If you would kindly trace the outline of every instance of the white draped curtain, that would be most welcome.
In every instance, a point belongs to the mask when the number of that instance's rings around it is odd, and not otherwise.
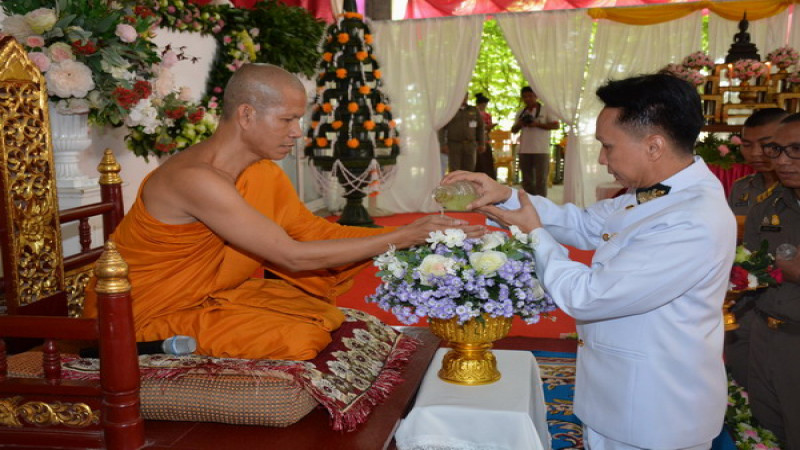
[[[769,52],[775,49],[786,45],[788,29],[789,9],[787,8],[782,12],[773,16],[749,22],[747,31],[750,35],[750,41],[755,44],[758,49],[760,57],[763,61]],[[739,20],[727,20],[715,14],[711,13],[709,17],[709,55],[718,62],[723,61],[733,41],[734,35],[738,33]],[[797,12],[793,17],[797,20]]]
[[[467,16],[436,19],[397,21],[376,21],[371,23],[374,39],[374,52],[383,74],[384,90],[388,95],[401,140],[401,153],[397,160],[397,173],[390,187],[379,194],[378,201],[380,207],[396,212],[434,211],[438,209],[432,201],[431,192],[441,179],[437,130],[445,125],[454,116],[464,97],[476,63],[479,50],[484,16]]]
[[[677,62],[690,53],[700,49],[702,18],[701,12],[697,11],[683,18],[658,24],[643,26],[635,26],[604,20],[598,21],[594,42],[593,57],[589,65],[585,88],[580,110],[579,129],[579,147],[583,185],[583,190],[574,198],[564,200],[583,206],[594,203],[597,185],[612,180],[605,167],[599,165],[598,160],[600,145],[594,140],[595,124],[596,118],[603,106],[595,94],[597,89],[609,79],[620,79],[640,74],[652,73],[671,62]]]
[[[583,189],[581,166],[581,158],[575,133],[577,114],[584,81],[584,74],[592,29],[592,20],[582,9],[550,12],[532,13],[500,14],[496,18],[510,47],[522,70],[523,74],[542,101],[547,111],[569,126],[565,166],[565,200],[573,201]]]

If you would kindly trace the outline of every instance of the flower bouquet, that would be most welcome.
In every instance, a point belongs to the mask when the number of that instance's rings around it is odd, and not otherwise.
[[[800,54],[794,49],[788,46],[784,46],[771,51],[767,56],[767,60],[777,67],[782,71],[784,71],[789,67],[797,64],[800,59]]]
[[[729,290],[737,291],[750,290],[770,286],[775,286],[783,282],[782,271],[775,266],[775,257],[768,252],[768,243],[765,239],[761,244],[760,248],[754,251],[750,251],[742,245],[739,245],[736,250],[736,254],[731,272]]]
[[[670,74],[678,78],[686,81],[690,83],[694,86],[700,86],[705,80],[705,76],[697,70],[681,64],[671,64],[666,65],[662,70],[662,72]]]
[[[723,139],[710,132],[703,140],[697,142],[695,146],[695,154],[703,158],[706,163],[719,166],[724,169],[729,169],[733,164],[745,162],[740,150],[741,142],[740,136],[732,135],[729,140]]]
[[[701,70],[705,69],[710,70],[714,68],[714,63],[710,57],[706,53],[701,51],[697,51],[685,57],[681,64],[685,67],[691,69],[697,70]]]
[[[463,231],[454,229],[431,233],[426,245],[399,251],[392,249],[374,259],[383,283],[367,301],[376,303],[383,309],[392,312],[403,324],[414,324],[422,317],[429,317],[431,332],[449,342],[452,348],[444,357],[438,374],[441,379],[458,384],[475,385],[492,383],[500,378],[494,355],[490,351],[493,342],[505,336],[510,329],[512,316],[517,315],[527,323],[537,323],[542,316],[555,309],[553,301],[546,293],[535,275],[533,251],[528,242],[528,236],[512,225],[510,238],[505,232],[492,232],[479,239],[467,238]]]
[[[555,306],[535,275],[533,251],[528,243],[528,236],[512,225],[512,237],[500,231],[490,233],[479,239],[467,238],[463,231],[455,229],[431,233],[426,245],[398,251],[393,249],[376,257],[374,263],[379,269],[378,275],[384,283],[367,300],[392,313],[404,324],[415,324],[423,317],[439,319],[455,319],[462,324],[471,319],[481,320],[482,316],[510,318],[516,314],[527,323],[537,323],[542,315],[554,310]]]
[[[744,83],[748,82],[751,78],[762,76],[767,74],[768,68],[765,64],[759,61],[751,59],[744,59],[733,62],[730,76],[739,79]]]

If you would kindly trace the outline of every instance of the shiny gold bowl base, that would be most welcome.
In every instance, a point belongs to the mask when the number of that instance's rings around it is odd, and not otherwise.
[[[461,325],[457,324],[457,319],[430,319],[429,324],[432,333],[449,342],[451,350],[446,353],[442,361],[442,366],[438,373],[439,378],[447,382],[463,385],[481,385],[493,383],[500,379],[501,375],[497,368],[496,358],[491,351],[493,342],[507,336],[512,323],[512,318],[492,318],[485,315],[482,321],[473,319]]]

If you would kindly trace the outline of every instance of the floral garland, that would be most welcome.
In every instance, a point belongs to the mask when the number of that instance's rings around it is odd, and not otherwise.
[[[728,406],[726,411],[725,422],[731,430],[738,449],[743,450],[777,450],[781,448],[776,436],[770,431],[761,427],[754,418],[751,411],[747,392],[735,382],[729,373],[728,380]]]

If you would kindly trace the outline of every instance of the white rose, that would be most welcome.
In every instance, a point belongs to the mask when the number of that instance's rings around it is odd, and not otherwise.
[[[749,273],[747,277],[748,283],[748,288],[753,289],[757,287],[758,287],[759,283],[757,277],[751,273]]]
[[[430,254],[423,259],[418,269],[422,275],[421,280],[422,284],[429,285],[428,280],[431,276],[438,276],[440,277],[454,272],[455,261],[442,255]]]
[[[154,90],[157,96],[162,97],[166,96],[175,90],[176,86],[175,87],[174,76],[172,72],[163,66],[157,70],[157,78],[153,84]]]
[[[24,17],[25,21],[36,34],[42,34],[53,28],[58,19],[54,10],[46,8],[40,8],[27,13]]]
[[[51,64],[49,71],[45,75],[47,83],[47,88],[50,94],[57,97],[66,98],[72,97],[81,98],[85,97],[89,91],[95,88],[95,84],[92,78],[91,68],[80,62],[72,60],[66,60],[59,63]]]
[[[158,111],[152,104],[149,99],[141,99],[131,110],[125,120],[126,125],[130,127],[139,126],[143,126],[144,127],[143,131],[148,134],[154,134],[161,123],[158,119]]]
[[[523,243],[527,243],[528,241],[528,235],[524,233],[515,225],[510,225],[509,229],[513,237],[517,240]]]
[[[485,251],[487,250],[491,250],[502,245],[506,241],[506,236],[504,232],[495,231],[497,232],[488,233],[482,237],[482,243],[481,250]]]
[[[472,253],[469,257],[471,264],[475,270],[484,275],[491,276],[501,267],[507,262],[507,256],[502,252],[490,250],[490,251]]]
[[[36,34],[22,15],[15,15],[13,16],[9,16],[4,19],[0,28],[3,32],[12,36],[19,42],[24,42],[29,37]]]
[[[191,88],[185,86],[180,88],[179,95],[179,100],[186,102],[191,102],[195,100]]]
[[[466,233],[460,229],[446,229],[445,232],[445,237],[444,242],[446,246],[451,247],[458,247],[462,246],[464,241],[467,237]]]

